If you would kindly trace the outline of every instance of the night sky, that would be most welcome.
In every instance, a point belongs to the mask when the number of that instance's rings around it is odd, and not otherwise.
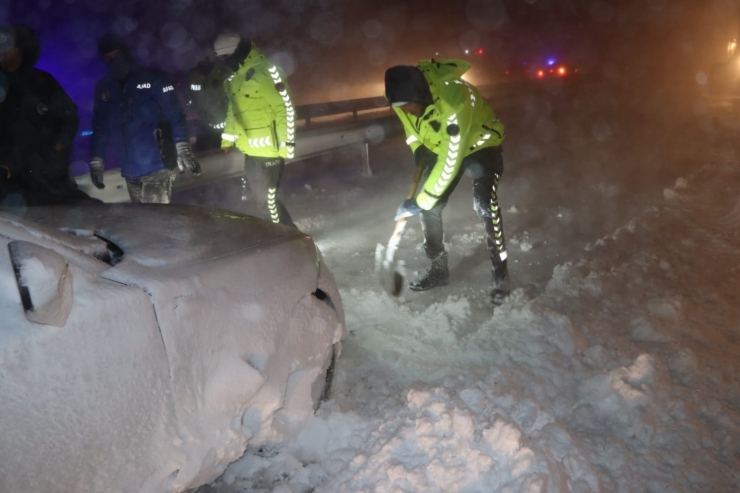
[[[722,57],[728,39],[736,34],[735,0],[472,0],[459,2],[435,0],[394,1],[390,0],[215,0],[22,0],[11,3],[0,7],[0,22],[24,22],[37,30],[44,46],[39,67],[54,73],[78,103],[83,117],[90,112],[92,88],[105,69],[96,54],[96,40],[109,29],[126,36],[140,62],[176,75],[187,71],[209,52],[212,41],[221,29],[229,28],[253,39],[289,73],[296,100],[300,103],[370,96],[382,93],[382,74],[388,66],[434,57],[464,57],[463,49],[484,48],[485,57],[469,57],[475,68],[497,74],[509,64],[555,57],[590,67],[593,72],[639,73],[646,78],[665,77],[666,83],[678,75],[688,77]]]

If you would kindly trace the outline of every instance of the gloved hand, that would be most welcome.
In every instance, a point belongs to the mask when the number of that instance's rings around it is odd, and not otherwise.
[[[193,174],[197,176],[201,175],[202,171],[199,163],[188,142],[180,142],[176,143],[177,159],[177,164],[181,174],[187,169]]]
[[[280,142],[279,147],[279,154],[281,158],[288,159],[292,159],[295,155],[295,142]]]
[[[92,182],[96,188],[101,189],[105,188],[104,180],[103,177],[104,173],[105,161],[100,157],[93,157],[90,163],[90,173]]]
[[[420,145],[414,152],[416,166],[420,166],[422,165],[427,166],[431,166],[435,164],[437,160],[437,155],[424,145]]]
[[[402,218],[407,218],[418,214],[422,211],[421,207],[417,204],[416,199],[408,199],[403,202],[398,208],[394,221],[397,221]]]

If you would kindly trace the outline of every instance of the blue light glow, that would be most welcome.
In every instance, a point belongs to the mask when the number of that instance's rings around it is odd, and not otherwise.
[[[85,137],[85,136],[89,136],[93,135],[93,131],[91,130],[86,130],[81,132],[80,131],[80,136]]]
[[[547,64],[549,66],[551,66],[555,64],[556,62],[556,60],[551,58],[552,59],[548,59]]]

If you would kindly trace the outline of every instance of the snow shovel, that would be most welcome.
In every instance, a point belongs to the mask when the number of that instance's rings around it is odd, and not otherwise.
[[[375,269],[378,274],[380,282],[386,292],[392,296],[396,297],[400,295],[403,285],[405,270],[404,262],[396,259],[396,252],[398,247],[406,225],[407,218],[401,218],[396,223],[387,247],[381,244],[377,244],[375,259]],[[424,163],[419,163],[416,170],[407,198],[408,199],[413,199],[424,168]]]

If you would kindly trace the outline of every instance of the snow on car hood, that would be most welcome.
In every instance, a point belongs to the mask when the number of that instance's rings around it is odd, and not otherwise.
[[[151,485],[135,491],[162,491],[181,492],[214,479],[250,445],[283,440],[296,433],[313,412],[315,397],[325,382],[324,374],[344,331],[339,294],[310,237],[293,228],[278,226],[260,219],[214,209],[186,206],[108,204],[79,207],[54,207],[29,209],[22,219],[0,215],[29,235],[60,246],[66,256],[78,255],[92,264],[91,272],[116,284],[140,288],[152,309],[152,320],[156,325],[156,341],[161,341],[166,359],[167,393],[174,416],[170,424],[176,429],[176,438],[165,442],[175,450],[160,460],[156,453],[140,455],[141,464],[153,464],[154,471],[143,478]],[[101,243],[100,237],[122,249],[122,261],[99,262]],[[113,314],[105,320],[123,329],[128,318]],[[114,296],[98,307],[105,312],[120,302]],[[75,305],[81,314],[90,303],[83,295]],[[150,309],[146,304],[133,310],[138,313]]]
[[[281,227],[254,217],[212,208],[176,205],[138,204],[98,204],[72,207],[42,207],[28,209],[25,218],[48,226],[75,231],[82,236],[95,234],[115,244],[124,252],[123,263],[129,264],[134,263],[144,267],[175,267],[186,264],[191,265],[274,243],[299,239],[308,237],[293,228]]]

